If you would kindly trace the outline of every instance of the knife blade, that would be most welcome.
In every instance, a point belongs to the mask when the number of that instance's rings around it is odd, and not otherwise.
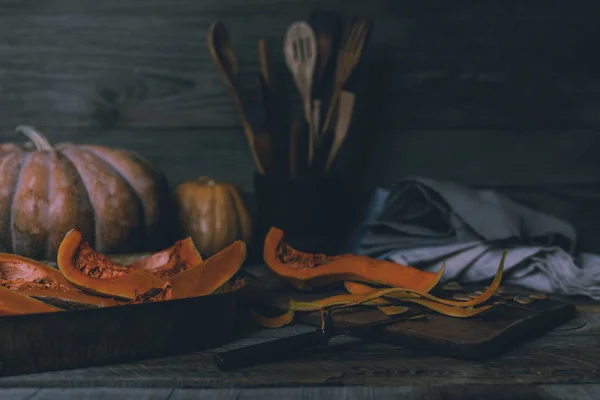
[[[397,316],[383,318],[369,323],[356,325],[339,330],[334,327],[331,313],[326,314],[324,326],[313,331],[244,347],[219,353],[214,356],[214,361],[218,368],[223,371],[283,360],[309,353],[326,347],[332,337],[344,335],[361,337],[375,328],[400,322],[427,317],[425,313],[410,310]]]

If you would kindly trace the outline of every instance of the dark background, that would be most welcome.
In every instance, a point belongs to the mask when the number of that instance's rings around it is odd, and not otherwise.
[[[594,8],[580,5],[593,2],[525,1],[275,0],[2,0],[0,14],[0,135],[2,141],[18,140],[13,131],[17,124],[36,125],[52,142],[69,141],[103,144],[138,151],[164,170],[172,185],[204,174],[232,182],[251,194],[253,165],[237,114],[207,51],[206,33],[211,22],[222,19],[231,33],[244,75],[258,72],[256,41],[263,36],[271,40],[281,86],[291,88],[291,76],[282,63],[281,38],[289,22],[306,18],[311,10],[337,10],[348,19],[358,13],[374,18],[375,26],[361,69],[357,98],[357,112],[348,145],[343,152],[347,174],[358,192],[368,193],[376,185],[385,185],[407,176],[420,175],[498,189],[526,203],[570,220],[580,232],[582,250],[600,249],[600,164],[599,155],[600,95],[599,26]],[[290,88],[286,101],[298,107],[298,96]]]

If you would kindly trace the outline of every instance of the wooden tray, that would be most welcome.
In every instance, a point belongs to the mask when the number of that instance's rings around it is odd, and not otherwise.
[[[440,355],[471,360],[485,360],[500,355],[513,349],[522,343],[544,334],[574,317],[575,313],[574,305],[551,299],[537,300],[530,304],[523,305],[511,300],[478,317],[468,318],[460,318],[448,317],[422,308],[428,315],[426,319],[401,322],[384,326],[370,330],[368,335],[363,335],[366,339],[380,341],[405,347],[427,351]],[[381,312],[371,307],[357,307],[350,309],[336,311],[333,315],[334,326],[341,329],[349,328],[381,319]],[[282,289],[270,287],[270,294],[250,295],[249,299],[265,304],[265,299],[270,298],[272,304],[276,304],[281,300]],[[321,323],[321,313],[297,313],[296,322],[319,327]],[[312,295],[308,294],[300,297],[309,300],[326,296],[330,294]],[[451,292],[439,292],[435,295],[446,298],[451,298]],[[484,290],[480,287],[468,287],[466,291]],[[517,288],[514,294],[526,292]],[[410,305],[411,308],[421,308],[416,305]]]
[[[232,339],[238,292],[169,301],[50,313],[0,317],[0,376],[49,371],[135,361],[199,351],[221,345]],[[132,260],[144,255],[128,256]],[[121,256],[111,258],[121,261]]]

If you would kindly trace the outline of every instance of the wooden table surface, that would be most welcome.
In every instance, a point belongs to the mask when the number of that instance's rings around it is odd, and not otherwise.
[[[509,353],[490,361],[472,362],[442,357],[380,343],[368,343],[349,337],[334,338],[326,351],[286,362],[259,366],[227,373],[220,372],[211,361],[216,352],[306,331],[314,328],[300,325],[273,330],[261,330],[221,348],[193,354],[128,364],[0,378],[0,399],[27,399],[86,398],[119,400],[124,399],[154,399],[223,398],[259,399],[274,398],[350,398],[363,399],[402,395],[402,398],[419,399],[458,398],[465,399],[600,399],[600,302],[569,299],[577,305],[577,317],[544,336],[529,342]]]

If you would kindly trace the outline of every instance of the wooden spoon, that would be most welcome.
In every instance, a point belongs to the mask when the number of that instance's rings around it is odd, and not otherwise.
[[[264,170],[262,166],[255,147],[255,139],[253,130],[248,120],[246,112],[240,97],[239,83],[237,79],[238,69],[238,63],[229,34],[225,26],[222,22],[218,21],[212,24],[209,29],[207,38],[209,51],[212,59],[217,68],[219,73],[225,82],[236,107],[238,109],[243,127],[255,165],[260,174],[264,174]]]
[[[294,78],[298,90],[302,98],[305,117],[309,127],[309,141],[308,158],[309,165],[312,162],[316,132],[314,128],[312,101],[312,83],[317,57],[317,46],[315,34],[309,24],[303,21],[299,21],[291,24],[286,31],[284,38],[284,52],[286,64]]]

